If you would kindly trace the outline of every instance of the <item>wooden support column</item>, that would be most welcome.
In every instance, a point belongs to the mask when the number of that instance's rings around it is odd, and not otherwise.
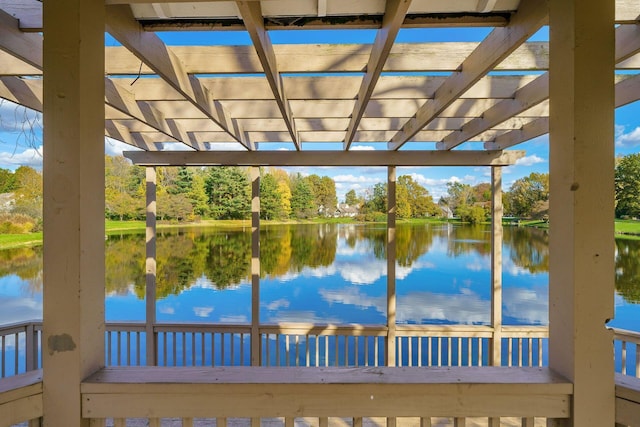
[[[252,293],[251,346],[251,366],[259,366],[261,353],[260,348],[260,342],[261,342],[259,330],[260,321],[259,317],[260,299],[260,167],[251,167],[252,198],[251,205],[251,211],[252,231],[251,238],[252,248],[251,271]]]
[[[502,192],[502,168],[498,166],[496,167],[491,167],[491,183],[492,187],[491,214],[492,215],[491,246],[491,324],[493,331],[489,356],[491,366],[501,366],[502,338],[502,255],[503,233],[502,221],[503,215]],[[489,427],[500,427],[500,418],[489,418]]]
[[[43,398],[45,426],[79,427],[89,425],[89,421],[81,417],[80,382],[104,365],[105,228],[104,215],[104,4],[104,0],[58,0],[54,2],[42,2],[45,38],[43,55],[44,77],[44,256],[43,345]]]
[[[491,275],[492,291],[491,296],[491,325],[493,329],[492,343],[490,357],[490,364],[493,366],[501,366],[502,316],[502,255],[503,233],[502,219],[503,215],[502,192],[502,171],[501,167],[491,167],[492,201],[491,260]]]
[[[386,351],[386,366],[396,366],[396,267],[396,242],[395,238],[396,230],[396,166],[388,166],[387,199],[387,325],[388,329]]]
[[[154,329],[156,321],[156,219],[157,215],[156,206],[157,202],[156,197],[156,167],[146,167],[146,275],[146,362],[147,366],[155,366],[157,363],[157,344],[156,335]]]
[[[549,311],[550,321],[549,364],[552,369],[569,379],[574,385],[571,419],[556,424],[574,426],[614,426],[615,411],[614,398],[614,369],[612,353],[612,335],[605,327],[606,321],[614,316],[614,111],[614,2],[598,0],[550,0],[550,270]]]

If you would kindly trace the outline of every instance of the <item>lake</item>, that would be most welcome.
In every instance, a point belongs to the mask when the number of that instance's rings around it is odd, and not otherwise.
[[[386,324],[386,232],[384,224],[263,225],[261,232],[260,323],[295,322]],[[484,325],[490,323],[490,227],[444,224],[399,224],[397,228],[397,322],[405,324],[463,324]],[[157,315],[159,322],[249,323],[251,319],[250,253],[251,249],[250,229],[184,228],[159,231],[157,245],[158,272]],[[548,321],[548,231],[507,225],[504,230],[503,261],[503,322],[507,325],[545,325]],[[144,233],[110,235],[106,241],[106,317],[108,321],[143,320],[145,311],[144,288]],[[42,318],[42,247],[0,250],[0,324]],[[616,239],[616,318],[610,322],[610,326],[640,330],[640,241]]]

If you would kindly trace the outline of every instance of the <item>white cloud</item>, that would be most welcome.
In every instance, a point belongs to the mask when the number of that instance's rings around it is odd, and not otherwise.
[[[105,136],[105,154],[112,156],[122,156],[123,151],[143,151],[138,148],[114,139]]]
[[[277,299],[279,300],[272,301],[268,303],[263,302],[260,304],[268,310],[277,310],[281,308],[287,308],[290,306],[290,302],[288,300],[284,299]]]
[[[526,166],[531,166],[535,164],[542,163],[546,162],[545,161],[544,159],[536,155],[532,155],[530,156],[526,156],[517,160],[515,164],[517,165]]]
[[[637,127],[630,132],[626,133],[624,132],[625,130],[624,126],[616,125],[615,129],[616,137],[616,145],[620,147],[624,146],[629,147],[636,146],[640,144],[640,127]]]
[[[249,322],[247,316],[243,315],[226,315],[220,317],[219,321],[223,323],[242,324],[250,323]]]
[[[350,148],[351,151],[374,151],[376,150],[375,147],[371,146],[361,145],[355,145]]]
[[[37,169],[41,169],[43,160],[42,153],[42,146],[37,148],[28,148],[21,152],[0,152],[0,166],[12,169],[22,166],[30,166]]]
[[[193,307],[194,314],[198,317],[200,317],[204,318],[209,317],[212,312],[213,312],[214,308],[215,307]]]
[[[537,287],[532,289],[518,288],[510,288],[503,289],[503,298],[505,309],[504,315],[515,318],[520,322],[526,324],[548,324],[548,290],[544,287]]]
[[[0,324],[8,324],[17,322],[42,318],[42,302],[29,297],[16,297],[4,295],[0,295]]]
[[[369,176],[369,177],[361,175],[357,176],[349,174],[347,175],[337,175],[332,178],[337,183],[376,183],[381,181],[378,178]]]
[[[175,314],[175,308],[169,305],[161,305],[158,307],[158,311],[163,314],[166,314],[171,315]]]

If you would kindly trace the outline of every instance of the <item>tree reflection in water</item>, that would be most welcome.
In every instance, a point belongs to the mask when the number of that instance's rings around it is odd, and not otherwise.
[[[250,229],[189,228],[159,231],[157,241],[157,298],[181,293],[202,279],[208,280],[215,289],[224,289],[250,281],[251,249]],[[386,230],[383,224],[353,225],[322,224],[310,225],[263,226],[261,230],[261,277],[277,278],[309,268],[328,267],[334,263],[339,239],[350,249],[364,243],[376,259],[386,259]],[[486,226],[434,225],[398,224],[396,231],[396,253],[398,266],[409,267],[428,252],[436,238],[446,240],[448,254],[453,257],[472,252],[485,257],[490,255],[490,228]],[[106,242],[106,294],[125,294],[133,290],[140,299],[144,298],[145,274],[145,258],[144,235],[135,233],[109,236]],[[504,227],[504,247],[514,265],[533,274],[549,272],[548,231],[523,227]],[[640,303],[640,240],[616,239],[616,289],[625,300],[632,303]],[[26,282],[31,293],[40,293],[42,289],[42,247],[11,249],[0,251],[0,277],[15,275]]]

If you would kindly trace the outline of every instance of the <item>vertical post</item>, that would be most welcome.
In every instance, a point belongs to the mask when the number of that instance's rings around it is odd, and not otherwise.
[[[396,166],[388,166],[387,197],[387,325],[388,329],[386,351],[386,362],[387,366],[396,366],[396,270],[396,242],[395,238],[396,232]]]
[[[502,192],[502,170],[500,166],[491,166],[492,192],[492,215],[491,246],[491,272],[492,294],[491,301],[491,323],[493,330],[492,343],[490,357],[492,366],[501,366],[502,316],[502,255],[503,233],[502,219],[503,215]]]
[[[498,166],[491,166],[491,173],[492,196],[491,205],[491,222],[492,226],[491,235],[491,324],[493,329],[489,357],[491,366],[501,366],[502,332],[502,255],[503,233],[502,221],[503,215],[502,192],[502,167]],[[489,418],[489,427],[500,427],[500,418]],[[481,359],[477,363],[482,364]]]
[[[36,345],[37,334],[35,331],[33,323],[29,323],[26,328],[25,333],[25,359],[25,370],[28,372],[37,369],[37,343]]]
[[[80,381],[104,366],[105,227],[104,212],[104,45],[105,10],[104,0],[58,0],[54,2],[43,2],[44,42],[43,62],[44,72],[44,140],[45,152],[43,168],[44,196],[44,274],[46,280],[43,302],[43,407],[46,425],[72,427],[89,426],[89,421],[81,417]]]
[[[550,270],[549,306],[550,314],[549,364],[552,369],[570,380],[574,386],[571,419],[559,425],[582,426],[605,426],[614,424],[615,415],[612,335],[605,327],[605,321],[613,317],[614,273],[614,57],[615,48],[614,23],[615,2],[598,0],[550,0]]]
[[[157,179],[155,167],[146,167],[146,277],[146,351],[146,366],[155,366],[157,363],[157,341],[155,332],[156,316],[156,278],[157,266],[156,247],[157,191]]]
[[[260,321],[259,317],[260,297],[260,167],[251,167],[251,183],[252,193],[251,210],[252,232],[251,237],[252,249],[251,270],[252,292],[252,302],[251,365],[254,366],[259,366],[261,353],[260,348],[261,339],[259,329]]]

